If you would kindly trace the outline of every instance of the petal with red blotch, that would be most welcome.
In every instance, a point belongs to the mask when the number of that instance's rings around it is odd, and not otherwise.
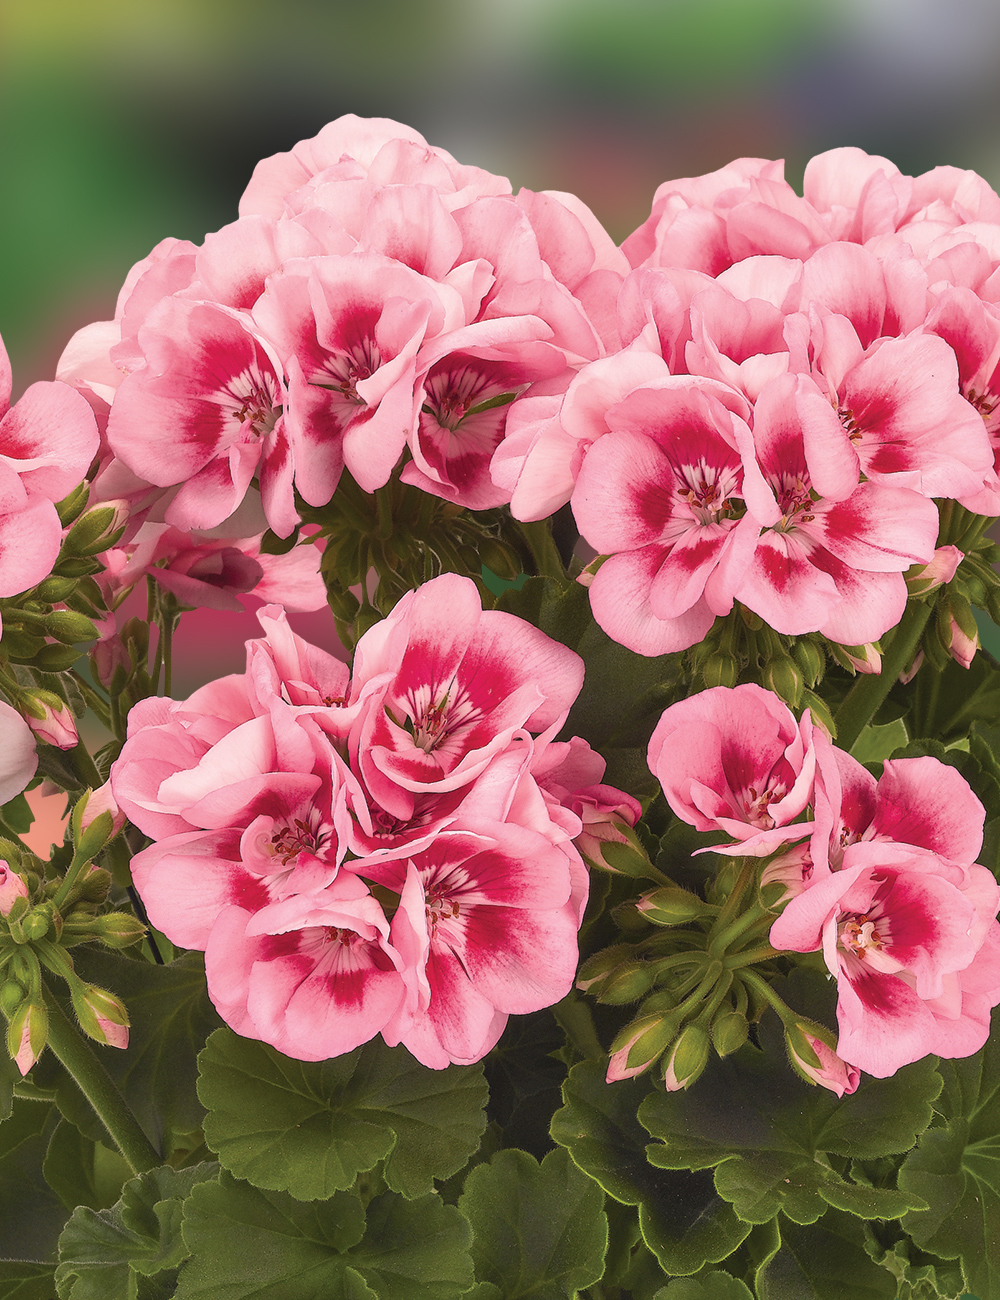
[[[808,526],[809,533],[818,539],[827,550],[851,568],[877,572],[903,572],[914,563],[928,563],[933,556],[939,524],[938,512],[934,502],[914,491],[872,483],[859,485],[848,499],[834,502],[820,501],[815,504],[815,522]]]
[[[744,579],[735,590],[735,597],[764,619],[775,630],[786,635],[798,635],[825,627],[843,597],[832,576],[816,567],[811,547],[796,534],[769,530],[762,533]]]
[[[985,809],[959,771],[928,756],[906,759],[887,760],[878,783],[872,825],[877,835],[922,847],[956,862],[971,863],[975,861],[982,846]]]
[[[31,385],[0,422],[0,453],[11,460],[29,493],[39,493],[54,502],[63,499],[84,477],[99,447],[99,436],[93,411],[82,395],[67,385],[55,382],[40,382]]]
[[[715,616],[703,599],[678,616],[668,619],[656,618],[650,603],[650,593],[653,581],[663,562],[666,549],[662,546],[650,546],[634,551],[622,552],[604,562],[590,585],[590,603],[595,620],[612,639],[637,653],[652,657],[685,649],[701,640],[715,621]]]

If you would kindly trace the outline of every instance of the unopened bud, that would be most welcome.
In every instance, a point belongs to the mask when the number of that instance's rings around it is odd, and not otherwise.
[[[771,911],[783,905],[802,892],[814,873],[809,840],[783,850],[774,857],[763,871],[760,882],[761,900]]]
[[[806,1019],[785,1025],[785,1038],[791,1064],[797,1073],[810,1084],[823,1086],[841,1097],[856,1090],[860,1081],[860,1072],[858,1068],[843,1061],[835,1052],[836,1038],[826,1027]]]
[[[72,646],[60,644],[49,643],[43,645],[34,655],[32,661],[34,666],[46,672],[56,673],[66,671],[76,663],[80,656],[80,651]]]
[[[630,945],[617,945],[601,950],[585,960],[580,966],[575,986],[582,991],[596,991],[596,986],[601,984],[610,973],[622,962],[633,956],[634,950]]]
[[[71,986],[72,1002],[82,1029],[93,1039],[104,1044],[122,1048],[127,1047],[129,1018],[126,1010],[121,1001],[109,992],[96,986],[79,983]]]
[[[916,675],[923,663],[925,658],[924,650],[920,648],[910,665],[900,672],[898,680],[901,684],[905,685],[909,683]]]
[[[801,702],[803,707],[809,709],[814,724],[820,727],[830,740],[836,740],[837,729],[829,705],[819,696],[811,690],[805,689],[803,693]]]
[[[711,1033],[713,1043],[718,1056],[724,1057],[739,1049],[748,1039],[748,1022],[746,1016],[730,1008],[721,1010],[712,1022]]]
[[[905,577],[909,595],[920,597],[926,595],[953,579],[960,563],[964,557],[962,552],[953,545],[945,545],[937,548],[930,562],[924,565],[913,565],[907,572]]]
[[[814,640],[807,638],[798,639],[792,649],[792,655],[803,674],[806,685],[813,687],[823,677],[826,664],[826,658],[820,645]]]
[[[11,868],[7,862],[0,860],[0,916],[6,917],[10,915],[15,902],[18,898],[27,899],[28,895],[28,889],[25,880]]]
[[[609,973],[597,994],[598,1002],[613,1005],[622,1005],[637,1001],[651,989],[655,976],[655,971],[645,961],[624,962]]]
[[[124,827],[126,818],[119,808],[112,792],[110,780],[102,786],[84,793],[73,810],[72,827],[81,855],[93,857]]]
[[[79,742],[75,721],[68,705],[51,691],[36,690],[22,694],[19,701],[22,716],[41,741],[62,749],[74,748]]]
[[[860,645],[842,645],[838,647],[843,657],[840,661],[853,672],[870,675],[878,675],[881,671],[881,655],[879,650],[873,642]]]
[[[76,589],[76,581],[71,578],[53,576],[46,579],[35,589],[38,599],[48,604],[56,604],[64,601]]]
[[[763,685],[792,707],[799,707],[804,687],[803,673],[790,656],[785,655],[768,662],[763,671]]]
[[[7,1047],[10,1057],[15,1061],[22,1076],[30,1071],[44,1048],[47,1039],[48,1017],[44,1002],[36,1001],[24,1001],[9,1022],[7,1034]]]
[[[114,912],[94,918],[88,927],[90,932],[106,945],[113,948],[124,948],[139,942],[146,934],[146,927],[136,918],[126,913]]]
[[[664,1069],[664,1084],[667,1091],[675,1091],[688,1088],[703,1072],[708,1062],[711,1048],[709,1036],[705,1029],[697,1024],[687,1024],[670,1053]]]
[[[706,913],[708,909],[703,901],[690,891],[676,887],[661,887],[646,894],[635,904],[638,912],[654,924],[662,926],[671,926],[684,924]]]
[[[606,1079],[608,1083],[635,1077],[651,1067],[667,1048],[676,1036],[678,1025],[677,1019],[669,1015],[643,1015],[625,1027],[612,1042],[610,1059]]]
[[[19,982],[13,979],[6,979],[0,986],[0,1010],[8,1021],[12,1019],[26,996],[27,991]]]
[[[66,645],[73,645],[96,641],[98,637],[98,631],[92,620],[85,615],[73,610],[55,610],[45,619],[45,629],[47,634]]]
[[[588,862],[612,873],[641,878],[649,876],[651,865],[648,855],[632,829],[623,822],[618,822],[615,827],[619,837],[615,839],[607,838],[599,842],[595,839],[587,845],[591,851],[586,854]]]
[[[30,942],[43,939],[53,927],[54,919],[54,909],[51,903],[45,902],[32,909],[21,921],[21,928],[25,938]]]
[[[119,540],[128,517],[128,505],[121,500],[98,505],[82,514],[70,529],[63,542],[63,554],[75,557],[90,557],[110,548]]]
[[[720,687],[734,687],[738,681],[740,669],[740,665],[736,657],[727,651],[721,649],[714,652],[705,662],[701,669],[706,688]]]
[[[968,670],[979,647],[978,628],[973,611],[967,599],[950,590],[946,599],[939,607],[938,629],[941,643],[953,659]]]
[[[83,902],[92,904],[105,902],[111,887],[112,881],[111,873],[104,869],[92,865],[90,869],[77,884],[72,892]]]

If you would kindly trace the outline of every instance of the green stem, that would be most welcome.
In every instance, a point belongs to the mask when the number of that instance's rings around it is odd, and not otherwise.
[[[109,704],[76,670],[71,670],[71,675],[87,704],[94,712],[108,731],[112,731],[112,724]]]
[[[157,1168],[163,1161],[139,1125],[104,1066],[68,1018],[52,992],[45,986],[44,993],[48,1016],[48,1045],[90,1103],[135,1175]]]
[[[73,764],[85,784],[95,790],[106,784],[103,779],[83,741],[79,741],[71,752]]]
[[[566,582],[566,571],[551,533],[551,529],[547,520],[531,522],[519,522],[519,528],[529,548],[539,575]]]
[[[779,951],[767,944],[763,946],[737,953],[726,959],[724,963],[728,970],[733,970],[761,962],[780,955]]]
[[[835,714],[838,747],[850,752],[865,726],[869,723],[903,670],[909,666],[915,656],[934,606],[934,601],[910,601],[889,642],[888,650],[883,654],[881,673],[859,675]]]
[[[959,540],[955,544],[958,550],[962,551],[963,555],[972,550],[977,545],[986,529],[993,521],[992,517],[974,515]]]
[[[760,904],[756,904],[744,913],[737,917],[727,926],[713,937],[709,944],[709,951],[714,956],[722,957],[733,941],[758,923],[766,915],[766,910]]]
[[[726,931],[731,919],[741,904],[756,873],[758,862],[757,858],[743,858],[744,864],[732,890],[722,905],[709,932],[709,946],[715,948],[715,940]]]
[[[784,1026],[796,1018],[794,1013],[780,997],[762,977],[753,972],[744,970],[740,978],[744,984],[756,991],[759,997],[775,1011]]]

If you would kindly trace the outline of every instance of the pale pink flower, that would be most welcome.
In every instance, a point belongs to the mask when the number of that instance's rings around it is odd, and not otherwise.
[[[806,952],[822,948],[828,969],[838,979],[839,1056],[845,1061],[881,1078],[930,1053],[951,1057],[968,1055],[980,1049],[989,1034],[990,1008],[1000,1000],[1000,926],[994,918],[1000,903],[1000,888],[986,867],[958,865],[925,850],[886,843],[855,845],[839,871],[820,877],[789,903],[770,931],[772,946]]]
[[[682,650],[704,637],[716,616],[731,610],[733,591],[749,561],[754,539],[736,527],[742,503],[743,468],[738,447],[740,425],[749,439],[749,431],[742,416],[749,413],[743,396],[711,380],[680,377],[644,383],[606,413],[611,431],[596,441],[585,455],[571,501],[583,538],[600,553],[610,555],[590,584],[590,601],[596,620],[613,639],[639,653],[653,655]]]
[[[537,833],[516,825],[481,823],[458,830],[446,830],[409,862],[367,868],[378,880],[402,891],[400,907],[393,922],[393,940],[405,927],[408,936],[397,941],[425,954],[425,993],[382,1032],[391,1046],[400,1041],[424,1064],[439,1069],[453,1061],[466,1062],[480,1059],[496,1040],[509,1013],[524,1014],[556,1002],[571,990],[578,959],[576,939],[577,921],[565,906],[570,894],[570,876],[564,855]]]
[[[31,730],[19,713],[6,702],[0,701],[0,803],[8,802],[25,789],[35,774],[38,763],[35,738]]]
[[[841,644],[860,645],[876,640],[899,621],[907,596],[903,573],[913,563],[931,560],[938,529],[937,509],[930,500],[910,488],[867,482],[859,485],[838,419],[814,383],[807,376],[787,374],[766,385],[755,405],[752,445],[743,442],[743,493],[749,512],[737,527],[756,536],[756,549],[742,579],[734,584],[734,596],[782,634],[795,635],[817,630]]]
[[[700,831],[723,830],[739,842],[721,851],[764,857],[789,841],[806,837],[812,827],[795,822],[812,798],[816,761],[810,712],[806,709],[800,723],[775,695],[752,683],[731,688],[715,687],[673,704],[664,711],[649,741],[648,762],[675,814]]]

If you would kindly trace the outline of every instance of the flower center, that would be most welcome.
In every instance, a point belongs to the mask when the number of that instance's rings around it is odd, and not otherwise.
[[[862,440],[863,432],[855,417],[853,412],[848,408],[844,407],[837,407],[837,414],[848,434],[849,439],[856,445]]]
[[[871,951],[881,952],[885,942],[884,936],[879,932],[869,914],[854,914],[845,918],[838,927],[838,938],[842,947],[863,959]]]
[[[460,906],[457,900],[446,898],[440,894],[427,897],[425,905],[425,914],[433,937],[439,923],[448,920],[458,918],[460,914]]]
[[[751,824],[763,829],[772,829],[775,825],[774,820],[767,811],[768,805],[781,799],[786,793],[786,785],[780,779],[765,787],[759,794],[756,786],[749,787],[744,793],[742,807],[747,819]]]
[[[302,852],[307,852],[315,856],[325,847],[328,837],[327,833],[321,828],[315,829],[302,819],[297,819],[291,824],[280,828],[273,833],[270,840],[272,851],[282,859],[282,865],[286,866]]]

